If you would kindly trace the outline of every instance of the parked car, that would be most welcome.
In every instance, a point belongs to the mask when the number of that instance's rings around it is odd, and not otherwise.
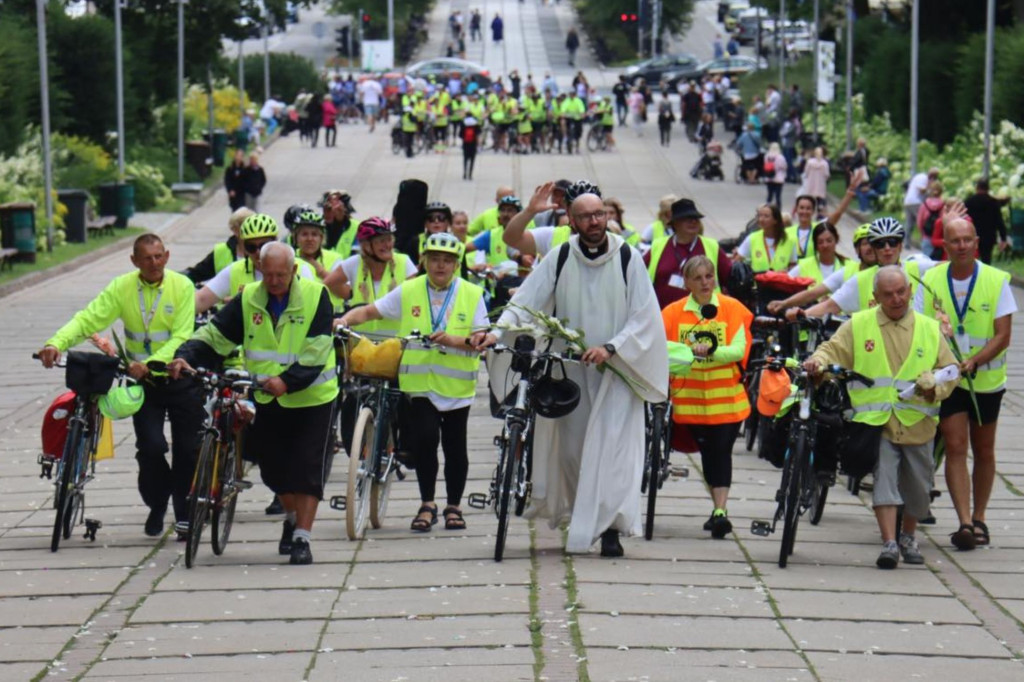
[[[638,62],[627,67],[623,73],[631,84],[642,78],[650,85],[656,85],[663,79],[670,80],[668,73],[677,81],[685,73],[689,77],[697,73],[700,63],[696,56],[688,53],[671,55],[663,55]]]
[[[731,0],[729,9],[725,16],[724,25],[727,31],[731,32],[736,29],[738,20],[742,13],[750,9],[750,5],[749,0]]]
[[[765,40],[765,30],[764,25],[769,19],[769,14],[768,10],[762,7],[745,10],[738,18],[736,31],[737,41],[741,44],[746,45],[755,43],[757,39],[758,24],[761,23],[762,31],[762,40]]]
[[[462,77],[467,77],[472,81],[477,83],[479,87],[484,89],[489,88],[492,82],[486,67],[469,61],[455,58],[436,58],[415,63],[406,69],[406,74],[413,78],[428,80],[432,77],[436,80],[449,77],[453,72]]]
[[[709,61],[702,65],[701,70],[702,75],[726,75],[732,78],[743,75],[754,70],[768,68],[768,62],[762,58],[758,60],[751,56],[737,55],[739,56],[725,57]]]

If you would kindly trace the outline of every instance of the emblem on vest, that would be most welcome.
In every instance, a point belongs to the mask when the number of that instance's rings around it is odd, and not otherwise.
[[[759,250],[754,252],[756,253],[754,254],[756,258],[761,258],[763,257],[763,253]]]
[[[415,317],[419,317],[421,314],[421,310],[420,306],[413,306],[411,310],[411,314]]]
[[[169,315],[174,313],[174,308],[173,304],[168,304],[164,306],[164,312]]]
[[[254,312],[252,315],[252,322],[254,325],[258,325],[262,324],[263,320],[263,314],[260,312]]]
[[[982,303],[980,307],[982,311],[983,312],[987,313],[989,312],[991,308],[989,303]]]
[[[919,358],[923,358],[924,356],[924,352],[923,348],[918,347],[916,350],[917,357]]]
[[[864,348],[866,352],[873,352],[875,345],[874,340],[869,339],[864,342]]]

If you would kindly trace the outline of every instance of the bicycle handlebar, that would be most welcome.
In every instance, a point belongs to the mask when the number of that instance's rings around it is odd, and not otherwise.
[[[582,354],[570,351],[555,352],[549,351],[539,351],[535,349],[527,351],[521,350],[502,344],[496,344],[489,349],[495,353],[511,353],[518,357],[528,357],[534,359],[553,359],[578,364],[581,362]]]

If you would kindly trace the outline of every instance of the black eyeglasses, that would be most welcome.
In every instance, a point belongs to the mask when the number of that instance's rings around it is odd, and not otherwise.
[[[891,238],[880,239],[871,241],[870,243],[872,247],[880,249],[885,247],[896,248],[902,244],[902,239],[900,238],[891,237]]]
[[[259,251],[263,246],[272,240],[267,240],[259,242],[247,241],[243,243],[244,250],[248,253],[255,253]]]

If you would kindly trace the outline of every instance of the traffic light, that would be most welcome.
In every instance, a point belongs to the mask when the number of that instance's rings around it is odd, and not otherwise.
[[[336,51],[339,56],[349,56],[348,42],[349,40],[349,28],[347,25],[336,29],[337,39],[336,37],[337,46]]]
[[[371,15],[368,13],[363,13],[361,18],[362,22],[362,28],[364,32],[369,32],[371,28]]]
[[[624,13],[626,12],[620,14],[620,23],[624,25],[630,24],[634,24],[640,19],[636,13]]]

